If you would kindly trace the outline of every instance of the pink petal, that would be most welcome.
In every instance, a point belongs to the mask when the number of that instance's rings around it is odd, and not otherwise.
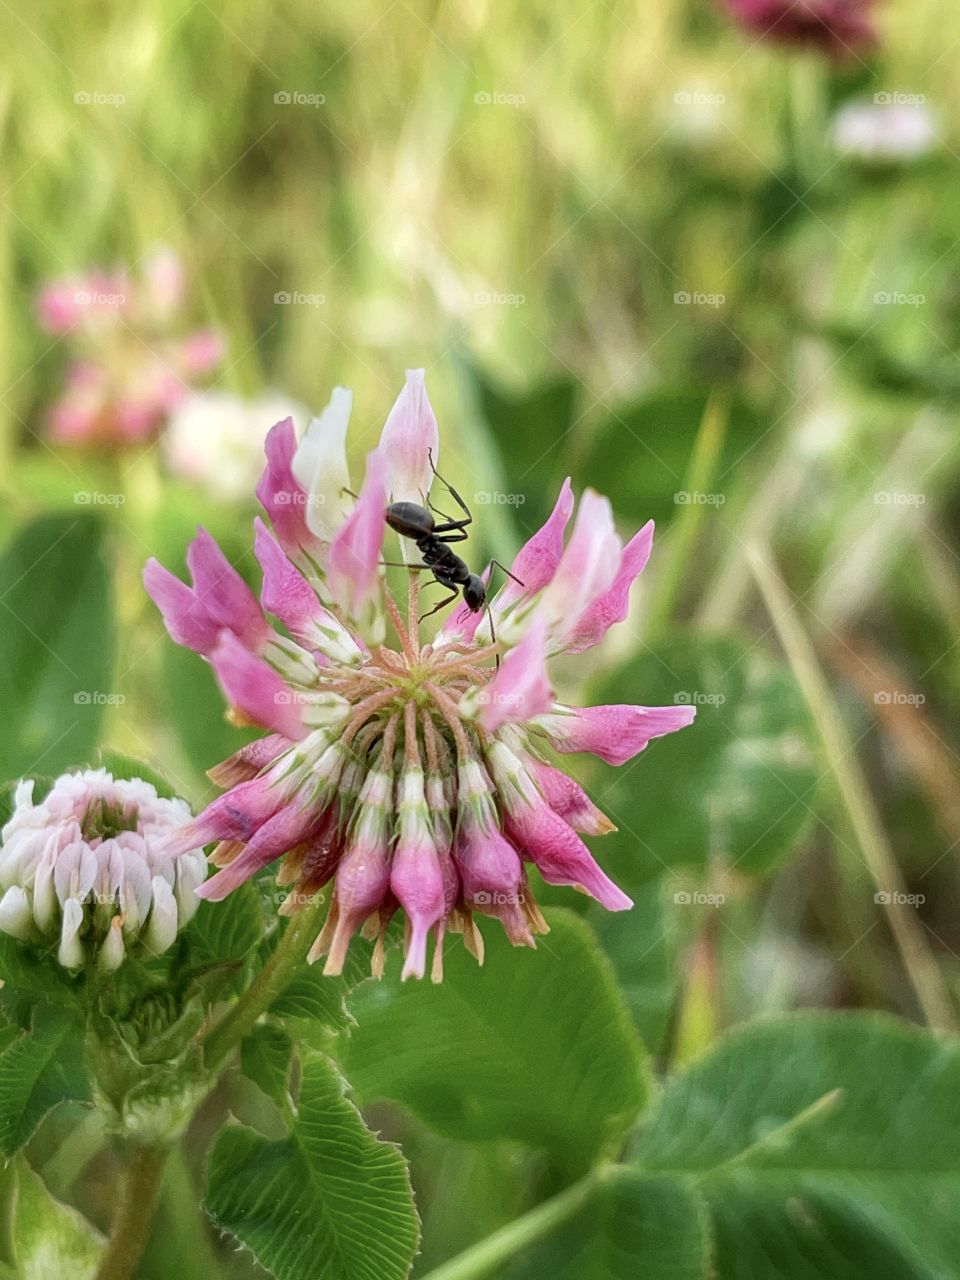
[[[569,477],[563,483],[553,511],[547,521],[523,546],[513,561],[510,572],[522,582],[522,587],[509,578],[497,597],[497,608],[502,609],[525,595],[532,595],[544,588],[552,579],[563,554],[564,546],[564,533],[574,507],[574,500]]]
[[[213,537],[201,526],[196,537],[187,548],[187,561],[199,601],[220,622],[221,626],[230,630],[253,652],[262,652],[273,634],[253,593],[242,577],[230,563]]]
[[[161,247],[150,255],[144,265],[143,273],[146,292],[152,310],[157,318],[164,320],[171,318],[183,302],[185,293],[185,283],[183,266],[176,254],[168,247]]]
[[[390,888],[405,912],[411,928],[402,975],[403,980],[411,976],[422,978],[425,970],[427,940],[430,929],[446,915],[445,876],[435,848],[427,840],[419,843],[401,838],[396,848],[391,868]]]
[[[589,489],[582,495],[573,532],[554,575],[545,590],[538,609],[542,616],[554,624],[555,631],[561,635],[566,634],[579,614],[611,587],[617,574],[621,555],[621,545],[615,529],[610,501]]]
[[[255,521],[255,554],[263,572],[261,601],[264,608],[283,622],[297,640],[302,640],[308,632],[310,621],[326,614],[315,593],[301,573],[288,559],[280,545],[258,517]]]
[[[524,755],[522,763],[534,779],[549,805],[567,824],[580,833],[599,836],[616,830],[615,826],[600,809],[595,806],[581,786],[567,774],[532,756]]]
[[[537,722],[547,733],[554,747],[562,753],[591,752],[612,765],[620,765],[636,756],[653,739],[676,731],[692,723],[697,712],[694,706],[651,707],[617,704],[582,708],[564,708],[564,714],[551,714],[540,717]]]
[[[545,671],[546,628],[542,621],[533,621],[520,643],[508,652],[494,678],[480,693],[482,704],[478,719],[489,732],[493,732],[503,724],[513,722],[523,722],[548,711],[553,706],[554,694]]]
[[[251,840],[258,829],[273,817],[285,802],[284,788],[265,775],[235,786],[217,798],[189,823],[178,831],[163,845],[163,853],[173,857],[218,840],[238,840],[245,843]]]
[[[291,555],[296,555],[301,548],[310,549],[316,547],[316,540],[306,525],[307,494],[293,476],[292,461],[298,444],[292,417],[274,424],[266,438],[265,449],[267,464],[256,491],[257,497],[263,507],[284,550]]]
[[[160,564],[156,559],[150,558],[144,567],[143,580],[146,591],[160,610],[166,629],[175,642],[208,656],[218,643],[221,627],[217,620],[197,598],[194,591]]]
[[[226,697],[250,721],[295,741],[307,736],[301,720],[297,697],[268,664],[248,650],[232,632],[223,630],[217,647],[210,653],[210,660]]]
[[[386,461],[376,449],[368,455],[365,479],[353,511],[330,544],[327,564],[328,584],[335,600],[354,618],[359,617],[367,603],[376,597],[379,590],[380,576],[379,569],[386,526],[385,516],[387,503]]]
[[[439,433],[436,419],[425,388],[425,370],[407,370],[406,385],[390,411],[380,439],[379,449],[387,462],[387,489],[391,501],[411,501],[421,503],[429,492],[433,476],[430,464],[430,453],[436,466],[439,452]]]
[[[206,775],[220,787],[232,787],[253,778],[293,745],[289,740],[279,735],[271,734],[255,740],[241,748],[226,759],[208,770]]]
[[[578,653],[600,642],[611,625],[623,621],[628,613],[630,591],[635,580],[643,570],[651,553],[654,531],[654,523],[651,519],[623,549],[616,578],[610,588],[590,604],[577,620],[572,635],[565,645],[566,652]]]
[[[573,886],[585,890],[609,911],[628,910],[634,903],[600,868],[584,843],[568,824],[544,803],[531,806],[519,805],[506,816],[507,832],[524,854],[530,857],[547,883]]]
[[[212,901],[220,901],[263,868],[315,833],[319,825],[317,812],[300,808],[293,804],[287,804],[260,826],[241,853],[196,890],[197,896]]]
[[[191,335],[179,345],[178,354],[179,363],[185,374],[190,378],[201,377],[220,364],[224,357],[226,350],[225,342],[220,335],[212,331],[202,330]]]
[[[47,332],[55,334],[62,333],[71,328],[81,317],[83,309],[78,300],[78,294],[83,288],[82,282],[77,279],[56,281],[44,288],[38,297],[37,304],[39,322]]]

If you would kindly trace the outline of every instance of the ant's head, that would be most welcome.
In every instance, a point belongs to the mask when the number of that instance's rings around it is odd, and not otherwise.
[[[463,599],[470,611],[474,613],[479,612],[484,606],[486,602],[486,587],[481,577],[474,573],[470,573],[463,587]]]

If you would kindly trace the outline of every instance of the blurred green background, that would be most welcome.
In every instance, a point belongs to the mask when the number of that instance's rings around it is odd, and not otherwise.
[[[0,569],[10,649],[0,680],[11,719],[5,774],[65,767],[102,741],[158,763],[196,803],[212,793],[202,772],[240,742],[203,664],[168,642],[138,583],[148,554],[178,568],[193,524],[206,522],[247,570],[253,498],[228,500],[174,475],[159,445],[119,452],[65,447],[50,442],[44,418],[63,381],[69,343],[39,330],[34,298],[46,280],[96,265],[139,264],[159,245],[171,245],[188,268],[188,322],[218,328],[229,352],[208,386],[250,398],[272,388],[318,411],[335,383],[355,389],[355,460],[373,445],[407,367],[423,365],[443,436],[443,468],[479,516],[473,554],[508,560],[544,517],[565,474],[611,495],[624,534],[655,516],[659,539],[629,621],[603,650],[557,671],[563,692],[599,701],[699,702],[698,724],[622,770],[583,771],[584,782],[622,828],[596,851],[639,903],[627,917],[590,912],[652,1052],[682,1061],[731,1022],[799,1005],[878,1007],[930,1021],[952,1001],[960,972],[956,843],[960,841],[958,488],[960,148],[960,10],[947,0],[885,5],[877,50],[838,61],[757,41],[713,3],[346,3],[36,3],[29,11],[0,8],[8,64],[0,86],[5,165],[0,202],[0,408],[4,538],[13,540]],[[449,1143],[404,1130],[428,1221],[426,1267],[508,1214],[499,1190],[458,1219],[451,1190],[480,1175]],[[884,158],[838,144],[838,113],[852,104],[899,106],[879,122]],[[103,629],[71,623],[73,603],[96,592]],[[77,493],[121,494],[91,514]],[[69,698],[79,687],[108,695],[88,706]],[[923,145],[894,146],[903,129]]]

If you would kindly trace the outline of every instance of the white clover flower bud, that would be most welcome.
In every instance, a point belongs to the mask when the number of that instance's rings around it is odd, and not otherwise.
[[[0,847],[0,930],[21,941],[49,945],[56,938],[58,963],[74,971],[94,962],[104,973],[116,970],[135,946],[155,955],[166,951],[199,905],[195,892],[206,876],[206,861],[201,847],[176,850],[170,838],[190,821],[190,810],[183,800],[161,798],[153,786],[139,779],[115,779],[104,769],[62,774],[42,801],[33,803],[34,782],[21,782],[16,789],[14,813],[3,829]]]

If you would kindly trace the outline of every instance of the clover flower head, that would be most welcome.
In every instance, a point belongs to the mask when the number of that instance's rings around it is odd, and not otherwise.
[[[630,589],[651,554],[653,522],[622,545],[608,500],[589,490],[582,495],[569,540],[564,535],[576,504],[567,480],[551,515],[514,558],[509,579],[483,609],[453,605],[432,642],[420,640],[420,572],[414,547],[405,617],[385,582],[382,566],[388,504],[400,501],[426,506],[439,456],[438,429],[420,371],[411,371],[368,462],[357,498],[352,496],[345,444],[352,397],[341,388],[299,441],[292,420],[277,423],[266,440],[267,466],[257,492],[273,526],[256,521],[255,551],[263,576],[259,600],[204,529],[188,549],[189,585],[150,560],[144,579],[172,637],[210,661],[236,719],[270,731],[210,771],[225,792],[189,823],[172,846],[175,851],[217,842],[211,857],[218,870],[197,892],[217,901],[274,862],[279,884],[292,890],[280,910],[292,915],[332,884],[331,906],[310,958],[326,957],[325,973],[340,973],[351,937],[360,929],[376,938],[373,971],[383,972],[385,927],[399,910],[406,920],[403,976],[424,976],[430,936],[434,938],[432,977],[441,979],[444,933],[458,932],[479,959],[484,951],[476,916],[496,917],[514,944],[531,946],[546,926],[532,895],[527,869],[533,865],[547,882],[576,887],[612,910],[626,910],[632,902],[603,872],[580,837],[615,829],[577,783],[551,761],[558,754],[587,751],[617,765],[635,757],[650,740],[691,723],[695,708],[614,705],[581,709],[557,702],[546,667],[550,657],[594,647],[627,612]],[[389,623],[397,643],[384,644]]]
[[[154,437],[196,382],[220,363],[224,349],[219,335],[204,329],[180,337],[178,321],[185,295],[184,272],[173,252],[162,248],[145,260],[142,272],[136,276],[124,269],[96,270],[52,281],[40,293],[37,304],[39,323],[49,333],[62,336],[71,353],[65,389],[50,412],[51,437],[63,443],[125,445]]]
[[[872,23],[873,0],[725,0],[729,13],[740,25],[776,43],[813,46],[837,57],[852,56],[874,44],[877,36]]]
[[[60,964],[73,971],[93,963],[106,972],[117,970],[132,947],[147,955],[164,953],[198,909],[195,891],[206,875],[206,861],[201,848],[169,850],[171,838],[191,817],[184,800],[160,798],[154,786],[140,779],[115,779],[107,770],[98,769],[60,775],[42,801],[34,802],[34,780],[21,781],[16,788],[14,812],[2,831],[0,850],[0,930],[24,942],[56,947]]]

